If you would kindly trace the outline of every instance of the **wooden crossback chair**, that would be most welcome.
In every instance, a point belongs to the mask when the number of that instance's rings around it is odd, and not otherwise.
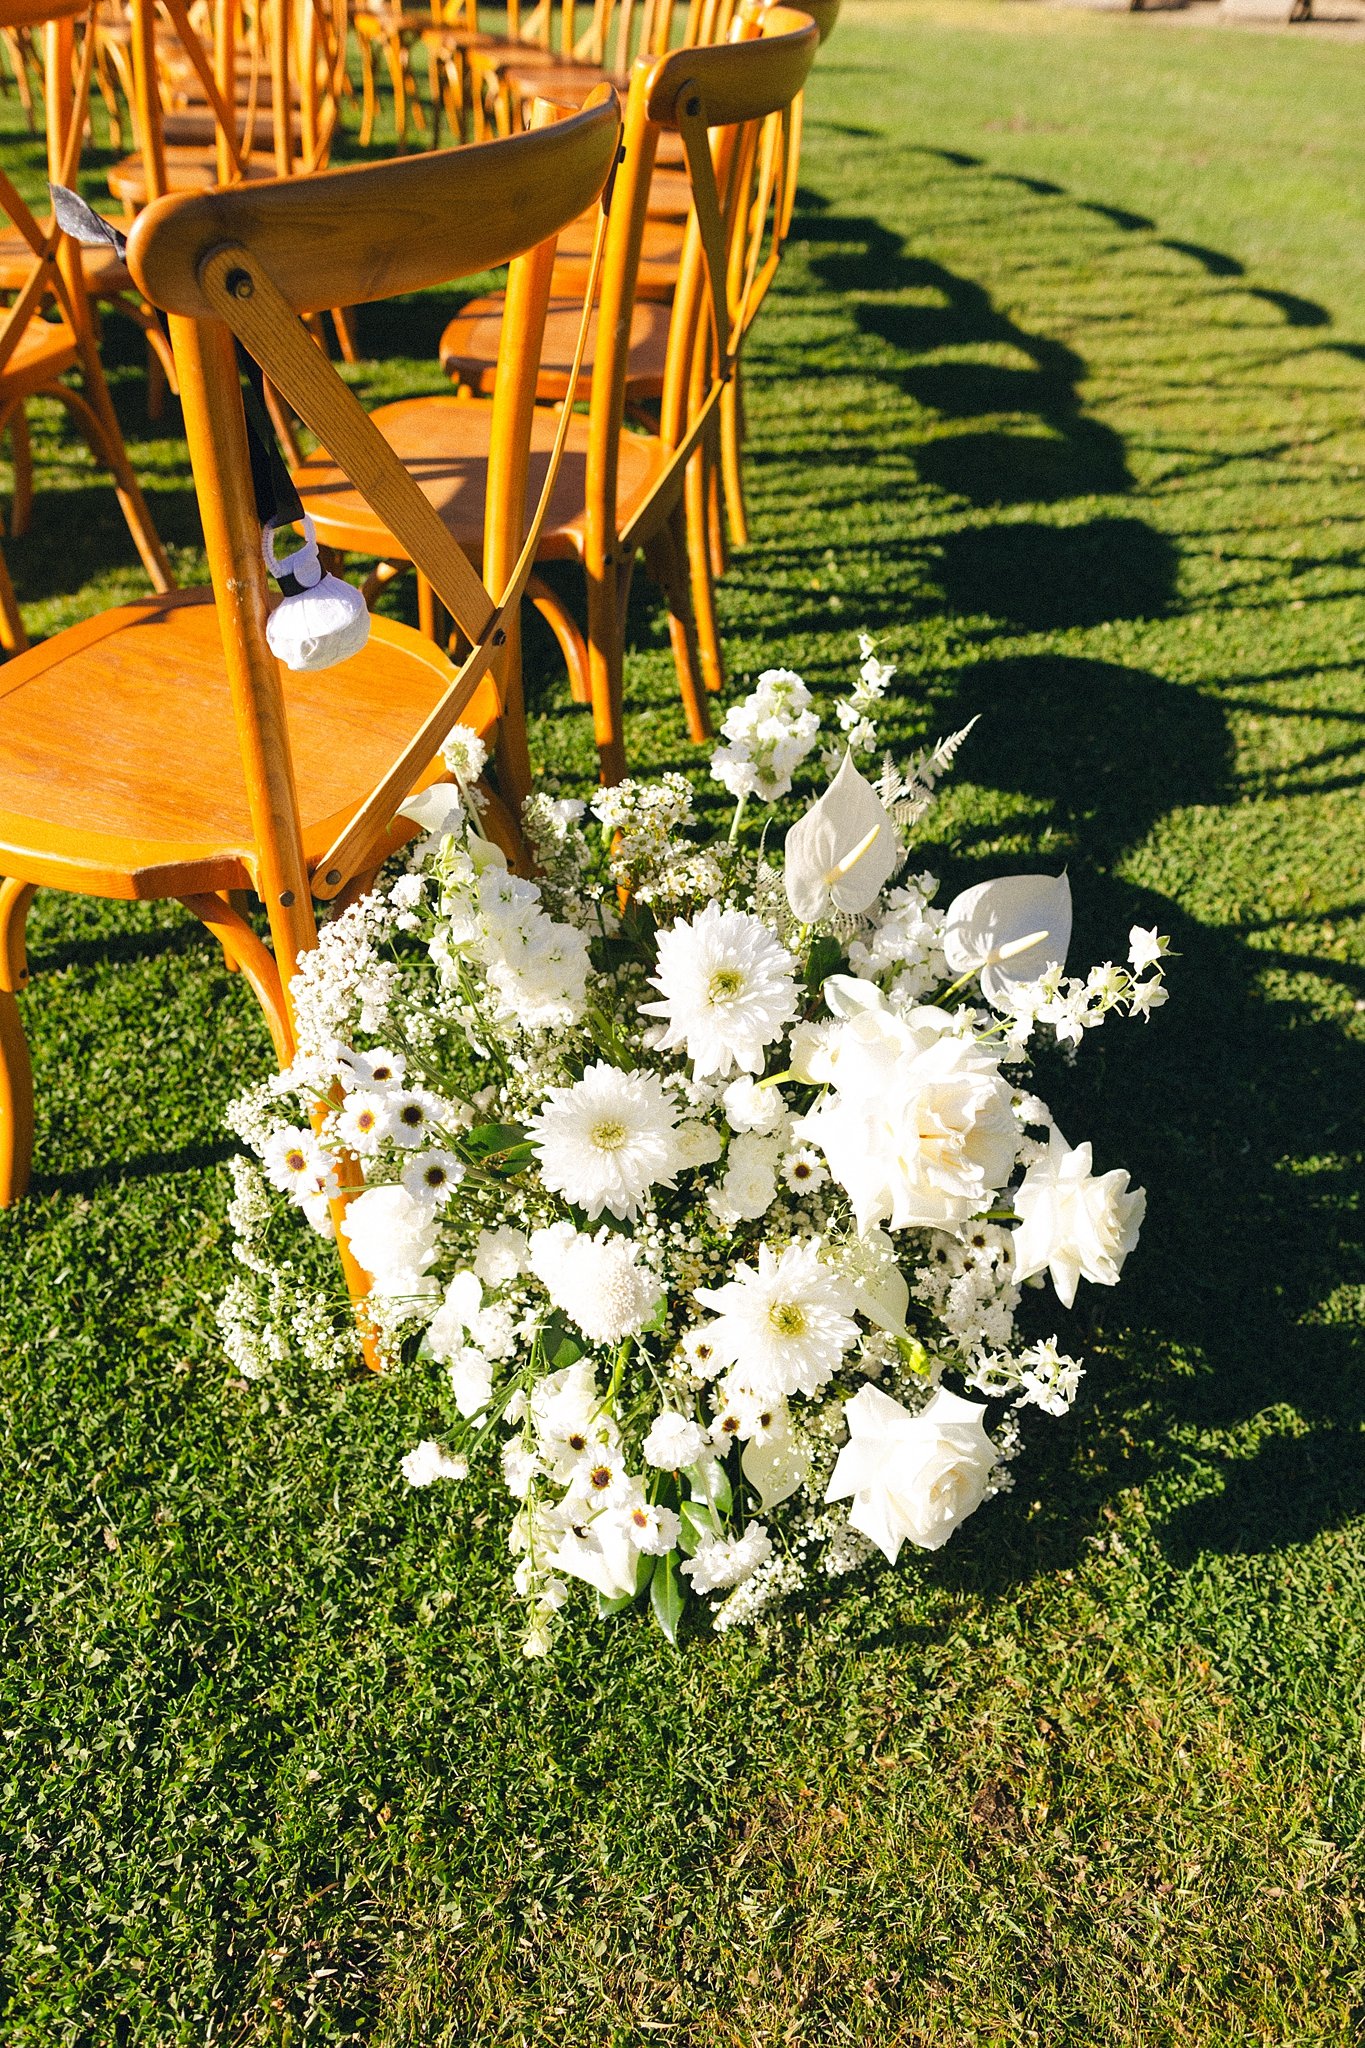
[[[213,0],[211,39],[207,45],[195,27],[187,0],[131,0],[125,80],[130,92],[138,149],[109,170],[109,190],[131,212],[163,195],[255,179],[309,174],[326,167],[348,84],[345,71],[347,19],[345,0],[261,0],[246,14],[238,0]]]
[[[525,476],[538,346],[557,230],[602,191],[619,147],[620,109],[607,91],[584,112],[509,140],[322,175],[162,200],[138,218],[127,255],[140,290],[168,311],[213,588],[124,606],[65,631],[0,671],[0,953],[0,1206],[24,1192],[32,1149],[32,1084],[16,997],[25,985],[24,920],[37,886],[123,899],[179,898],[219,939],[259,996],[282,1063],[293,1054],[290,977],[317,934],[313,903],[354,894],[413,829],[394,814],[409,793],[443,774],[437,749],[458,720],[495,741],[502,804],[490,800],[488,827],[516,852],[515,810],[528,777],[512,631],[537,532],[525,514]],[[367,647],[339,668],[286,675],[268,649],[266,581],[234,339],[256,358],[304,419],[327,438],[410,547],[472,646],[459,669],[414,629],[375,617]],[[483,578],[473,569],[299,319],[338,297],[354,302],[426,288],[510,260],[516,304],[498,396]],[[273,953],[232,900],[253,890],[265,906]]]
[[[807,15],[773,6],[745,28],[755,39],[673,53],[635,66],[627,102],[623,156],[611,200],[589,414],[571,421],[565,462],[540,540],[539,559],[577,560],[586,571],[587,635],[543,586],[537,600],[565,650],[570,676],[591,702],[603,780],[615,783],[625,772],[621,698],[626,608],[635,559],[641,551],[663,588],[689,729],[699,741],[710,731],[702,664],[719,670],[705,548],[688,550],[684,498],[686,472],[712,427],[734,358],[728,281],[731,233],[755,225],[736,140],[746,124],[782,117],[806,79],[817,34]],[[658,428],[653,434],[623,432],[634,282],[658,136],[670,130],[681,134],[697,195],[669,321]],[[481,529],[494,398],[422,397],[379,407],[372,418],[418,477],[457,541],[472,555]],[[302,501],[328,545],[384,560],[411,560],[401,538],[356,491],[326,443],[294,473]],[[532,428],[532,479],[542,472],[556,415],[541,407]],[[710,640],[698,659],[694,608],[705,611]]]
[[[24,408],[28,399],[41,395],[59,399],[79,424],[97,458],[110,470],[129,531],[156,590],[173,588],[171,568],[127,456],[99,357],[79,252],[62,237],[54,219],[41,224],[0,167],[0,206],[25,252],[8,274],[13,303],[0,313],[0,434],[8,430],[15,457],[15,488],[11,525],[16,534],[26,528],[31,500],[32,472]],[[28,28],[43,26],[49,170],[54,181],[67,185],[75,178],[86,116],[94,43],[88,22],[79,62],[74,61],[74,22],[88,13],[88,0],[0,0],[0,19]],[[0,560],[0,644],[12,652],[28,645],[8,574]],[[60,381],[75,368],[83,374],[83,394]]]

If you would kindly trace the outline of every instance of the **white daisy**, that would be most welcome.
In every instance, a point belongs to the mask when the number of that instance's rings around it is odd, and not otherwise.
[[[429,1144],[437,1126],[447,1117],[447,1105],[437,1096],[425,1089],[416,1088],[409,1090],[398,1090],[386,1097],[391,1120],[390,1135],[397,1144],[406,1149],[415,1149]]]
[[[404,1076],[406,1063],[404,1055],[379,1047],[367,1053],[344,1049],[341,1053],[341,1061],[350,1071],[357,1086],[382,1090],[401,1085]]]
[[[722,1366],[742,1365],[750,1388],[765,1395],[814,1394],[828,1381],[857,1335],[853,1295],[846,1281],[821,1262],[816,1241],[793,1241],[778,1258],[767,1245],[760,1246],[758,1268],[740,1264],[732,1281],[718,1289],[696,1289],[696,1299],[717,1315],[707,1332]]]
[[[447,1150],[435,1148],[413,1157],[405,1166],[401,1176],[402,1184],[415,1197],[432,1201],[439,1207],[444,1207],[464,1176],[464,1167],[456,1155]]]
[[[664,1555],[676,1546],[681,1532],[680,1518],[672,1509],[644,1500],[637,1487],[637,1495],[620,1512],[626,1536],[636,1549],[650,1556]]]
[[[788,1153],[780,1162],[780,1172],[785,1185],[794,1193],[807,1193],[817,1188],[829,1179],[827,1170],[819,1154],[808,1146]]]
[[[266,1174],[272,1185],[300,1202],[320,1194],[336,1192],[333,1161],[323,1149],[312,1131],[297,1127],[290,1127],[272,1134],[263,1147],[262,1156]]]
[[[671,1187],[679,1164],[675,1108],[656,1075],[640,1071],[624,1072],[604,1062],[596,1062],[573,1086],[549,1088],[545,1105],[529,1125],[529,1134],[538,1151],[544,1184],[595,1219],[605,1208],[620,1219],[633,1219],[647,1190],[656,1183]]]
[[[392,1118],[388,1098],[380,1091],[361,1088],[346,1096],[334,1122],[337,1141],[360,1157],[372,1157],[385,1137],[391,1136]]]
[[[668,1026],[660,1042],[661,1049],[684,1048],[698,1075],[729,1075],[736,1067],[751,1074],[762,1073],[765,1050],[797,1013],[798,1002],[792,957],[760,920],[745,912],[725,910],[712,902],[694,921],[682,921],[657,935],[659,974],[651,979],[664,1000],[641,1006],[643,1013],[662,1017]]]

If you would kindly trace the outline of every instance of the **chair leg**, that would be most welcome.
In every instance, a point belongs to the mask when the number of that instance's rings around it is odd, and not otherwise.
[[[684,491],[685,513],[685,545],[691,575],[693,604],[703,680],[707,691],[718,694],[724,687],[724,670],[716,620],[708,531],[705,451],[700,449],[687,466]]]
[[[331,316],[343,362],[354,364],[360,361],[356,323],[354,309],[349,307],[331,309]]]
[[[574,620],[552,590],[538,576],[532,575],[527,584],[527,597],[550,627],[565,659],[573,702],[587,706],[591,701],[591,689],[587,651],[583,636]]]
[[[0,1208],[12,1206],[26,1194],[31,1174],[34,1135],[32,1070],[17,996],[28,984],[24,931],[27,912],[36,892],[35,886],[8,879],[0,883]]]
[[[653,538],[646,554],[646,565],[665,591],[669,612],[670,637],[690,737],[699,744],[711,736],[710,717],[700,673],[698,643],[687,569],[685,520],[681,505],[670,516],[668,525]]]
[[[623,679],[625,615],[632,564],[618,565],[608,562],[598,574],[589,569],[587,580],[588,616],[587,640],[591,699],[602,784],[612,786],[624,779],[626,770],[623,729]]]
[[[0,646],[8,653],[23,652],[29,644],[6,563],[0,552]]]
[[[742,471],[742,444],[744,433],[743,407],[739,367],[736,363],[731,379],[723,391],[720,404],[721,441],[721,458],[726,516],[731,542],[736,549],[744,549],[750,544]]]
[[[362,148],[369,146],[373,133],[377,109],[375,83],[373,41],[369,36],[361,36],[360,41],[362,72],[362,114],[359,135],[359,143]]]
[[[27,532],[30,523],[33,497],[33,469],[30,435],[24,406],[21,400],[14,408],[7,421],[14,471],[14,485],[10,523],[11,535],[17,537]]]
[[[279,971],[274,958],[237,906],[224,894],[188,895],[179,899],[220,942],[225,953],[250,984],[264,1013],[280,1065],[285,1067],[293,1056],[293,1035],[287,1012]]]

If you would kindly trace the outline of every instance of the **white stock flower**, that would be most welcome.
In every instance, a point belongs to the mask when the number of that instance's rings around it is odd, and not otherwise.
[[[857,768],[848,750],[833,781],[807,813],[788,832],[785,843],[784,882],[791,909],[802,924],[812,924],[836,911],[861,915],[871,907],[902,858],[892,820],[874,790]]]
[[[797,1013],[798,1002],[792,957],[758,918],[711,903],[693,921],[682,921],[657,933],[658,974],[651,979],[664,1000],[640,1006],[643,1014],[661,1016],[668,1026],[660,1042],[661,1049],[684,1048],[698,1075],[728,1076],[736,1067],[751,1074],[762,1073],[765,1050]]]
[[[973,1216],[1008,1179],[1017,1153],[1019,1130],[1012,1111],[1012,1090],[1000,1074],[997,1053],[958,1033],[952,1015],[928,1006],[896,1014],[873,985],[833,976],[824,991],[838,1021],[822,1047],[822,1066],[832,1088],[794,1128],[795,1138],[821,1148],[832,1174],[850,1196],[860,1232],[886,1220],[892,1229],[953,1224]]]
[[[1118,1168],[1102,1176],[1092,1176],[1092,1147],[1088,1141],[1072,1149],[1054,1125],[1045,1156],[1030,1166],[1013,1202],[1021,1223],[1014,1234],[1016,1280],[1022,1282],[1048,1269],[1062,1304],[1072,1306],[1080,1277],[1102,1285],[1116,1285],[1124,1259],[1136,1245],[1147,1202],[1143,1189],[1129,1190],[1129,1173]]]
[[[703,1595],[738,1584],[752,1575],[772,1554],[771,1540],[765,1525],[753,1521],[740,1537],[710,1541],[702,1544],[693,1558],[683,1564],[681,1570],[691,1581],[694,1592]]]
[[[710,774],[738,799],[754,795],[773,803],[789,791],[793,774],[815,743],[820,721],[812,709],[810,694],[799,676],[788,670],[767,670],[760,675],[757,689],[727,711],[720,733],[728,745],[717,750],[710,763]]]
[[[341,1225],[355,1260],[370,1277],[375,1292],[382,1296],[419,1296],[435,1293],[436,1283],[427,1271],[437,1257],[433,1206],[428,1202],[416,1200],[401,1184],[369,1188],[349,1201]]]
[[[477,1416],[486,1408],[492,1392],[493,1368],[489,1360],[475,1348],[463,1345],[448,1362],[448,1377],[454,1399],[461,1415],[470,1418]]]
[[[916,1415],[869,1384],[844,1405],[850,1438],[841,1450],[825,1494],[828,1502],[852,1497],[849,1522],[894,1564],[904,1540],[930,1550],[939,1549],[984,1498],[998,1453],[984,1429],[985,1408],[939,1387],[925,1408]]]
[[[426,1335],[427,1348],[437,1361],[444,1363],[453,1359],[462,1347],[466,1334],[470,1331],[482,1305],[482,1288],[476,1274],[462,1269],[454,1274],[447,1286],[440,1306],[428,1327]]]
[[[633,1241],[603,1228],[594,1236],[577,1232],[567,1221],[533,1233],[529,1250],[531,1268],[557,1307],[594,1343],[616,1344],[648,1323],[664,1294],[658,1276],[638,1263],[638,1249]]]
[[[544,1105],[528,1126],[528,1135],[537,1150],[543,1183],[595,1219],[606,1209],[622,1220],[633,1218],[651,1185],[671,1186],[678,1165],[675,1106],[656,1075],[643,1071],[625,1072],[599,1060],[574,1085],[549,1088]]]
[[[820,1259],[818,1242],[809,1240],[790,1243],[778,1257],[766,1243],[759,1248],[758,1268],[741,1263],[733,1279],[718,1289],[695,1289],[696,1301],[712,1311],[717,1319],[703,1330],[722,1366],[742,1365],[748,1383],[760,1395],[814,1394],[828,1381],[857,1335],[852,1294],[846,1282]]]
[[[422,1440],[400,1462],[401,1473],[411,1487],[424,1488],[439,1479],[463,1480],[468,1474],[468,1465],[464,1459],[449,1456],[435,1440]]]
[[[487,746],[481,736],[469,726],[457,724],[448,735],[441,749],[442,757],[447,767],[462,787],[467,787],[476,781],[486,765],[488,754]]]
[[[662,1469],[675,1470],[694,1464],[708,1452],[708,1441],[705,1433],[693,1419],[671,1410],[662,1410],[655,1417],[643,1441],[642,1454],[646,1463]]]
[[[1011,876],[981,883],[958,895],[948,907],[941,942],[949,973],[958,978],[977,972],[984,999],[997,1009],[1009,1010],[1015,990],[1064,965],[1072,928],[1072,904],[1068,876],[1038,875]]]

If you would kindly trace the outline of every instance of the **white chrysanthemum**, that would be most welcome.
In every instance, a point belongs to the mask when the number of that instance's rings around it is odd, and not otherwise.
[[[544,1107],[529,1125],[529,1134],[537,1149],[543,1183],[596,1219],[604,1208],[623,1220],[633,1218],[646,1191],[656,1183],[671,1187],[679,1162],[675,1131],[675,1107],[656,1076],[642,1071],[625,1072],[598,1061],[573,1086],[550,1088]]]
[[[662,1049],[684,1048],[699,1075],[727,1076],[736,1068],[751,1074],[762,1073],[765,1050],[795,1016],[798,1007],[793,958],[757,917],[710,903],[698,917],[659,932],[657,942],[659,972],[652,980],[663,1001],[641,1006],[643,1013],[663,1017],[667,1027],[659,1043]]]
[[[575,1231],[570,1223],[562,1223],[534,1233],[530,1241],[530,1264],[555,1305],[594,1343],[615,1344],[642,1327],[652,1316],[664,1291],[656,1275],[639,1264],[634,1242],[604,1228],[594,1236]]]
[[[696,1289],[696,1299],[717,1316],[706,1332],[722,1366],[742,1365],[750,1388],[765,1395],[814,1394],[828,1381],[857,1335],[852,1291],[846,1281],[820,1260],[818,1242],[807,1240],[790,1243],[778,1258],[766,1244],[760,1247],[758,1268],[741,1263],[733,1280],[718,1289]]]

